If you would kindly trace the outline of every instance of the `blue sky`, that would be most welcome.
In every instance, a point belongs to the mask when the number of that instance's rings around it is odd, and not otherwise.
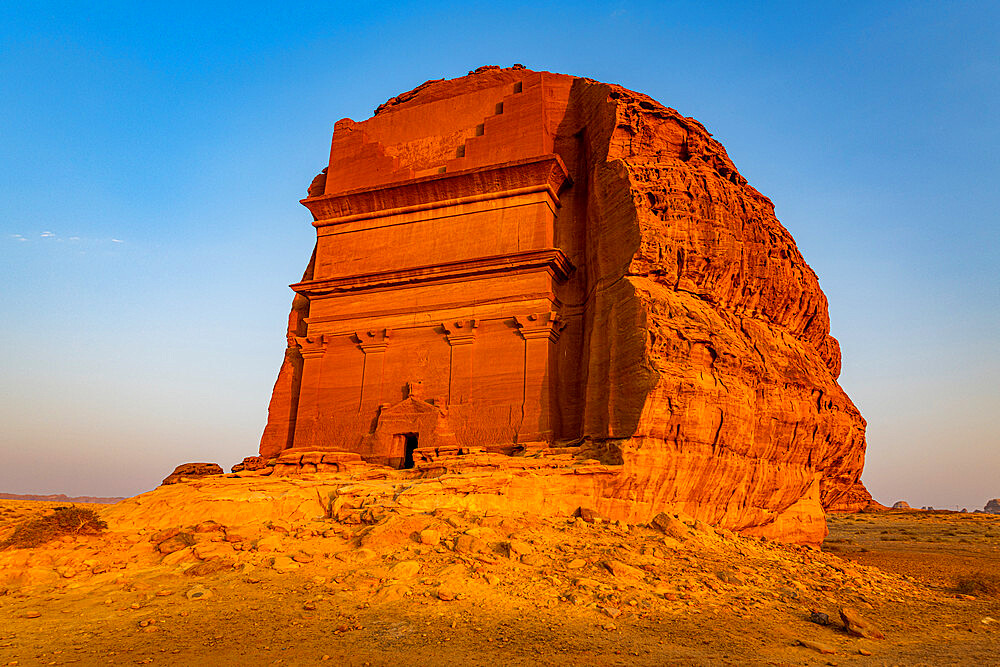
[[[363,121],[380,102],[431,78],[456,77],[483,64],[514,64],[624,84],[700,120],[726,147],[741,173],[773,202],[829,296],[833,333],[843,344],[843,385],[869,421],[867,485],[882,502],[977,508],[1000,493],[1000,278],[1000,149],[1000,6],[992,2],[730,3],[676,2],[547,3],[320,3],[281,8],[261,3],[171,3],[13,3],[0,6],[0,428],[0,491],[126,496],[154,487],[177,463],[204,459],[230,465],[255,452],[283,348],[290,289],[307,262],[314,238],[308,212],[297,203],[327,156],[333,123],[344,116]]]

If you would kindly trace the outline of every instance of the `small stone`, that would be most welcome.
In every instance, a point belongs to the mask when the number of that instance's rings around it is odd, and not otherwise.
[[[309,563],[313,562],[314,558],[311,554],[309,554],[302,552],[300,552],[293,555],[292,558],[295,562],[300,563]]]
[[[425,529],[419,532],[420,543],[431,546],[435,546],[440,543],[440,531],[433,529]]]
[[[812,640],[804,639],[797,639],[798,644],[816,651],[822,654],[836,654],[836,649],[826,644]]]
[[[873,655],[872,652],[867,650],[863,648],[858,648],[858,653],[863,656],[869,656]]]
[[[443,585],[437,589],[437,596],[439,600],[446,601],[454,601],[457,597],[456,592],[450,588]]]
[[[35,610],[30,610],[32,611],[27,611],[24,615],[25,618],[38,618],[42,615],[39,611]]]
[[[271,566],[274,570],[280,573],[287,573],[299,569],[300,565],[294,561],[291,557],[285,555],[275,556]]]
[[[316,610],[317,606],[315,602],[313,601],[306,601],[303,605],[303,609],[307,611],[312,611]]]
[[[721,570],[716,572],[716,576],[722,581],[727,584],[738,586],[742,586],[744,584],[743,580],[730,570]]]
[[[868,621],[862,617],[854,608],[845,607],[840,609],[840,615],[847,633],[852,636],[870,639],[884,639],[884,635]]]
[[[262,552],[274,552],[281,551],[283,546],[283,540],[281,536],[277,534],[273,534],[260,539],[256,544],[256,550]]]
[[[617,579],[643,579],[647,573],[643,571],[617,560],[602,561],[602,565]]]
[[[199,585],[188,590],[185,595],[190,600],[198,600],[210,598],[214,595],[211,590]]]
[[[809,621],[817,624],[825,626],[830,624],[830,618],[827,613],[811,610],[810,614]]]
[[[520,559],[522,563],[530,566],[537,567],[545,564],[549,560],[544,554],[531,553],[521,555]]]
[[[394,564],[389,570],[389,574],[392,578],[399,579],[406,579],[414,577],[420,571],[420,562],[412,560],[407,560]]]
[[[179,551],[188,547],[195,543],[190,534],[178,532],[157,544],[157,549],[161,554],[165,555]]]
[[[583,567],[586,565],[586,561],[579,558],[577,558],[572,560],[567,563],[566,567],[570,569],[578,569]]]
[[[690,537],[690,532],[685,524],[677,518],[665,513],[658,513],[650,522],[650,526],[668,536],[680,541],[687,541]]]

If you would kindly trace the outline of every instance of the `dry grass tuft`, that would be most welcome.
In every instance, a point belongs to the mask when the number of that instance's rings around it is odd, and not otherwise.
[[[9,537],[0,543],[0,550],[15,548],[29,548],[36,547],[58,538],[69,535],[94,534],[102,532],[108,525],[91,509],[76,507],[58,507],[52,513],[29,520],[19,525]]]
[[[957,578],[956,589],[960,594],[972,595],[982,597],[996,597],[1000,596],[1000,575],[982,572],[977,572],[970,575],[964,575]]]

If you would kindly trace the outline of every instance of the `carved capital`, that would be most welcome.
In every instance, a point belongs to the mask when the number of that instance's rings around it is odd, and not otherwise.
[[[359,331],[354,333],[360,348],[366,354],[384,352],[388,345],[388,340],[391,334],[391,329],[376,329],[378,330]]]
[[[524,340],[546,338],[551,342],[556,342],[565,324],[561,319],[558,312],[542,312],[523,315],[519,315],[514,317],[519,333]]]
[[[466,345],[475,342],[478,326],[478,320],[472,319],[470,320],[462,320],[442,323],[442,326],[445,331],[447,341],[451,346]]]
[[[325,335],[319,334],[319,335],[300,337],[294,337],[295,343],[298,345],[299,351],[305,359],[320,357],[324,354],[328,340],[327,342]]]

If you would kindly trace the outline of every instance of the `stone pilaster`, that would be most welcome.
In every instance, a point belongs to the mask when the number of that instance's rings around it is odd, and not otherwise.
[[[359,412],[363,415],[372,413],[377,410],[381,402],[382,384],[385,354],[391,333],[391,329],[381,329],[377,330],[361,331],[355,333],[360,349],[365,353],[361,394],[359,400]]]
[[[293,337],[302,358],[302,373],[299,394],[297,415],[295,421],[295,433],[293,441],[296,446],[316,446],[319,409],[320,387],[322,379],[322,363],[328,341],[323,334],[311,336]]]
[[[525,346],[524,351],[523,418],[518,438],[519,442],[551,441],[557,424],[552,395],[554,384],[551,374],[554,367],[551,360],[554,347],[565,324],[556,312],[541,312],[514,317],[520,335],[524,340]]]
[[[442,324],[446,334],[446,339],[450,346],[450,356],[449,387],[447,403],[450,405],[468,403],[471,391],[471,383],[473,372],[473,348],[479,324],[476,319],[447,322]]]

